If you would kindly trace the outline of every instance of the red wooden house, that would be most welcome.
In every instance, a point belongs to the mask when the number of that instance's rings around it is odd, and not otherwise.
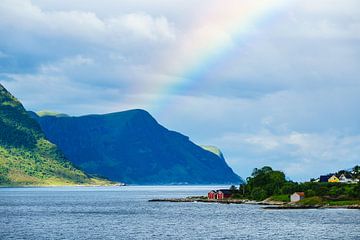
[[[230,198],[232,195],[232,191],[228,189],[221,189],[219,190],[213,190],[209,192],[208,193],[208,199],[216,199],[220,200]]]
[[[208,199],[216,199],[216,191],[212,190],[213,191],[208,192]]]
[[[221,189],[217,191],[217,199],[221,200],[224,199],[230,198],[232,195],[232,191],[228,189]]]

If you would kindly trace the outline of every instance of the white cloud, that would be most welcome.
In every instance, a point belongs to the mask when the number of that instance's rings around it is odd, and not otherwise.
[[[95,12],[75,11],[45,11],[34,5],[30,1],[24,0],[19,0],[9,1],[5,0],[0,3],[0,26],[3,28],[12,28],[13,31],[38,36],[68,38],[72,38],[86,42],[103,44],[123,42],[130,37],[129,34],[136,38],[152,40],[163,40],[175,38],[175,31],[172,25],[164,16],[154,17],[145,13],[134,13],[124,14],[120,16],[100,18]]]
[[[121,27],[126,28],[130,32],[136,35],[142,36],[142,37],[154,40],[163,39],[174,39],[175,35],[174,30],[165,17],[160,17],[154,18],[147,14],[140,13],[136,14],[128,14],[121,17],[110,19],[107,21],[110,29],[116,30]]]
[[[335,171],[352,167],[359,163],[360,141],[360,135],[353,135],[345,136],[340,133],[333,132],[319,133],[308,133],[292,132],[280,135],[267,131],[263,131],[255,134],[231,133],[227,133],[218,138],[214,139],[219,145],[224,146],[231,152],[236,152],[236,147],[243,151],[243,158],[247,158],[252,163],[254,167],[260,167],[263,165],[271,165],[278,169],[285,171],[287,175],[296,180],[308,180],[313,177]]]
[[[77,56],[65,58],[57,62],[48,64],[44,64],[40,65],[39,69],[39,73],[44,74],[61,73],[61,74],[70,68],[77,68],[83,66],[94,64],[94,60],[92,58],[81,56],[83,55],[75,55]]]

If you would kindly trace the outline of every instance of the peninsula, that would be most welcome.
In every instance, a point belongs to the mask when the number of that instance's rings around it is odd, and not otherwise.
[[[360,184],[357,180],[359,177],[359,169],[358,165],[349,171],[340,171],[331,175],[326,182],[322,182],[315,179],[309,182],[301,183],[297,183],[286,179],[285,174],[280,171],[276,171],[267,166],[260,169],[255,169],[250,177],[247,178],[247,183],[242,184],[238,187],[232,186],[228,189],[210,190],[206,196],[198,196],[182,198],[158,199],[148,200],[151,202],[198,202],[228,204],[246,204],[269,205],[263,209],[306,209],[329,208],[339,208],[360,209]],[[351,177],[352,181],[343,179],[345,175]],[[335,176],[339,181],[334,182]],[[344,180],[342,183],[340,179]]]

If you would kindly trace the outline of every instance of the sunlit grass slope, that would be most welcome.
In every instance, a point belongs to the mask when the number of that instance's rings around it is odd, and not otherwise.
[[[90,177],[82,171],[73,166],[69,161],[67,161],[57,146],[48,141],[37,122],[30,117],[20,102],[14,97],[0,84],[0,185],[74,185],[85,184],[87,185],[98,184],[102,185],[111,183],[105,180],[95,179]]]

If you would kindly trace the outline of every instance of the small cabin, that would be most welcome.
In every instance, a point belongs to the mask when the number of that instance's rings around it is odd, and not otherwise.
[[[217,199],[220,200],[230,198],[232,195],[232,191],[228,189],[221,189],[217,191]]]
[[[297,192],[293,193],[290,197],[290,201],[293,202],[297,202],[303,199],[304,199],[305,195],[305,193],[303,192]]]
[[[217,195],[216,191],[212,190],[213,191],[208,192],[208,199],[216,199],[216,193]]]
[[[339,178],[338,178],[334,175],[332,175],[328,180],[328,182],[332,183],[336,183],[340,181]]]

